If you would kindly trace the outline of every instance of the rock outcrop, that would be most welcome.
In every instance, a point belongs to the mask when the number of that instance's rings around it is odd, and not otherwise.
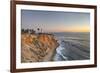
[[[50,34],[43,33],[39,34],[32,34],[24,33],[26,34],[21,34],[21,61],[22,63],[37,62],[41,62],[52,61],[52,58],[54,54],[56,49],[59,45],[57,42],[57,41],[54,37],[54,35]]]

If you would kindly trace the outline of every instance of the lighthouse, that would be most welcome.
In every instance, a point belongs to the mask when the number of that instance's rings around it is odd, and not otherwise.
[[[41,29],[38,23],[37,33],[42,33],[43,32],[42,29],[42,27]]]

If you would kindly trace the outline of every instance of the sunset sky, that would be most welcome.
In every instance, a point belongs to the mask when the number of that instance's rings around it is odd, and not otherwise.
[[[42,28],[44,32],[89,32],[90,30],[90,14],[88,13],[84,13],[80,12],[82,13],[76,12],[61,12],[51,11],[47,11],[31,10],[21,10],[21,20],[22,28],[26,29],[29,28],[27,29],[32,29],[36,30],[38,28]]]

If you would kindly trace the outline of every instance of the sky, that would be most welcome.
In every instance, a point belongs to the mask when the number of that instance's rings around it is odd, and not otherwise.
[[[21,28],[26,29],[34,29],[36,32],[37,28],[41,28],[43,31],[44,32],[89,32],[90,30],[90,13],[86,13],[80,12],[82,13],[78,12],[69,12],[53,11],[45,11],[41,10],[43,11],[35,10],[21,10]]]

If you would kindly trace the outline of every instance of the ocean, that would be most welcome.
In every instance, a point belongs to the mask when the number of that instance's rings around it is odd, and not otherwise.
[[[58,33],[53,33],[55,37],[60,45],[56,48],[56,51],[53,58],[53,61],[59,61],[74,60],[86,60],[90,59],[90,33],[88,32],[56,32]]]

